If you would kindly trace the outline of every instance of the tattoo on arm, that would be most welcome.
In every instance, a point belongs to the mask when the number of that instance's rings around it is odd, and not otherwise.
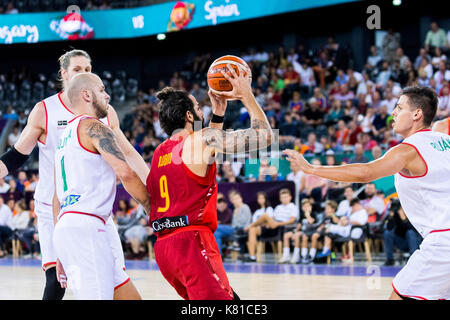
[[[104,151],[111,154],[120,160],[125,161],[125,158],[116,141],[113,132],[103,124],[97,121],[93,121],[89,126],[87,130],[88,130],[88,135],[90,138],[97,139],[99,143],[99,147]]]
[[[206,129],[203,133],[203,138],[207,146],[213,147],[224,153],[237,153],[250,152],[266,148],[272,143],[272,131],[267,121],[257,119],[253,119],[251,122],[251,127],[243,130],[227,131],[211,128]]]

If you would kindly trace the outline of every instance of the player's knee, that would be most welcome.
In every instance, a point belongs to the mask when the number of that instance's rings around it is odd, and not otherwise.
[[[45,271],[46,277],[46,287],[45,285],[43,300],[61,300],[64,296],[65,292],[65,288],[61,288],[61,286],[57,279],[56,273],[56,269],[57,268],[53,267]]]

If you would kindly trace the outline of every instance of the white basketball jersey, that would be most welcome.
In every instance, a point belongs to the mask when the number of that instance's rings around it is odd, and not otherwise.
[[[427,170],[423,176],[411,177],[405,176],[400,173],[395,174],[395,185],[402,207],[406,214],[409,220],[419,233],[424,237],[431,232],[436,232],[449,229],[450,227],[450,136],[442,133],[429,130],[421,130],[405,139],[402,143],[409,144],[415,148],[426,164]]]
[[[45,143],[38,140],[39,154],[39,181],[35,191],[34,198],[40,202],[51,205],[54,192],[53,174],[54,166],[54,157],[56,148],[61,134],[67,126],[68,122],[75,117],[74,113],[62,102],[61,96],[62,92],[49,97],[42,101],[44,105],[46,113],[46,139]],[[102,118],[102,122],[109,125],[109,122],[107,118]]]
[[[56,193],[61,205],[59,217],[66,213],[80,213],[100,217],[103,221],[107,220],[111,213],[116,193],[116,175],[113,169],[104,159],[101,155],[84,148],[80,143],[78,136],[78,127],[81,120],[92,117],[81,115],[70,121],[60,138],[55,155]]]

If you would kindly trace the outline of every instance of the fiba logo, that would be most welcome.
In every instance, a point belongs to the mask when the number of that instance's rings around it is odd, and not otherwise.
[[[368,18],[366,22],[366,24],[367,28],[371,30],[376,29],[381,29],[381,10],[379,6],[375,5],[372,5],[367,8],[366,12],[367,14],[371,14]]]

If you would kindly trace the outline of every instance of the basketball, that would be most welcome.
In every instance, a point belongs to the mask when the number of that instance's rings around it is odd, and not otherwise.
[[[249,66],[244,60],[239,57],[231,55],[227,55],[219,58],[214,61],[209,68],[207,75],[207,80],[209,87],[217,91],[231,91],[233,88],[230,82],[222,75],[221,71],[227,72],[231,75],[229,70],[227,64],[230,64],[235,71],[238,76],[239,74],[239,67],[250,70]],[[249,80],[251,84],[252,78],[251,73]]]

